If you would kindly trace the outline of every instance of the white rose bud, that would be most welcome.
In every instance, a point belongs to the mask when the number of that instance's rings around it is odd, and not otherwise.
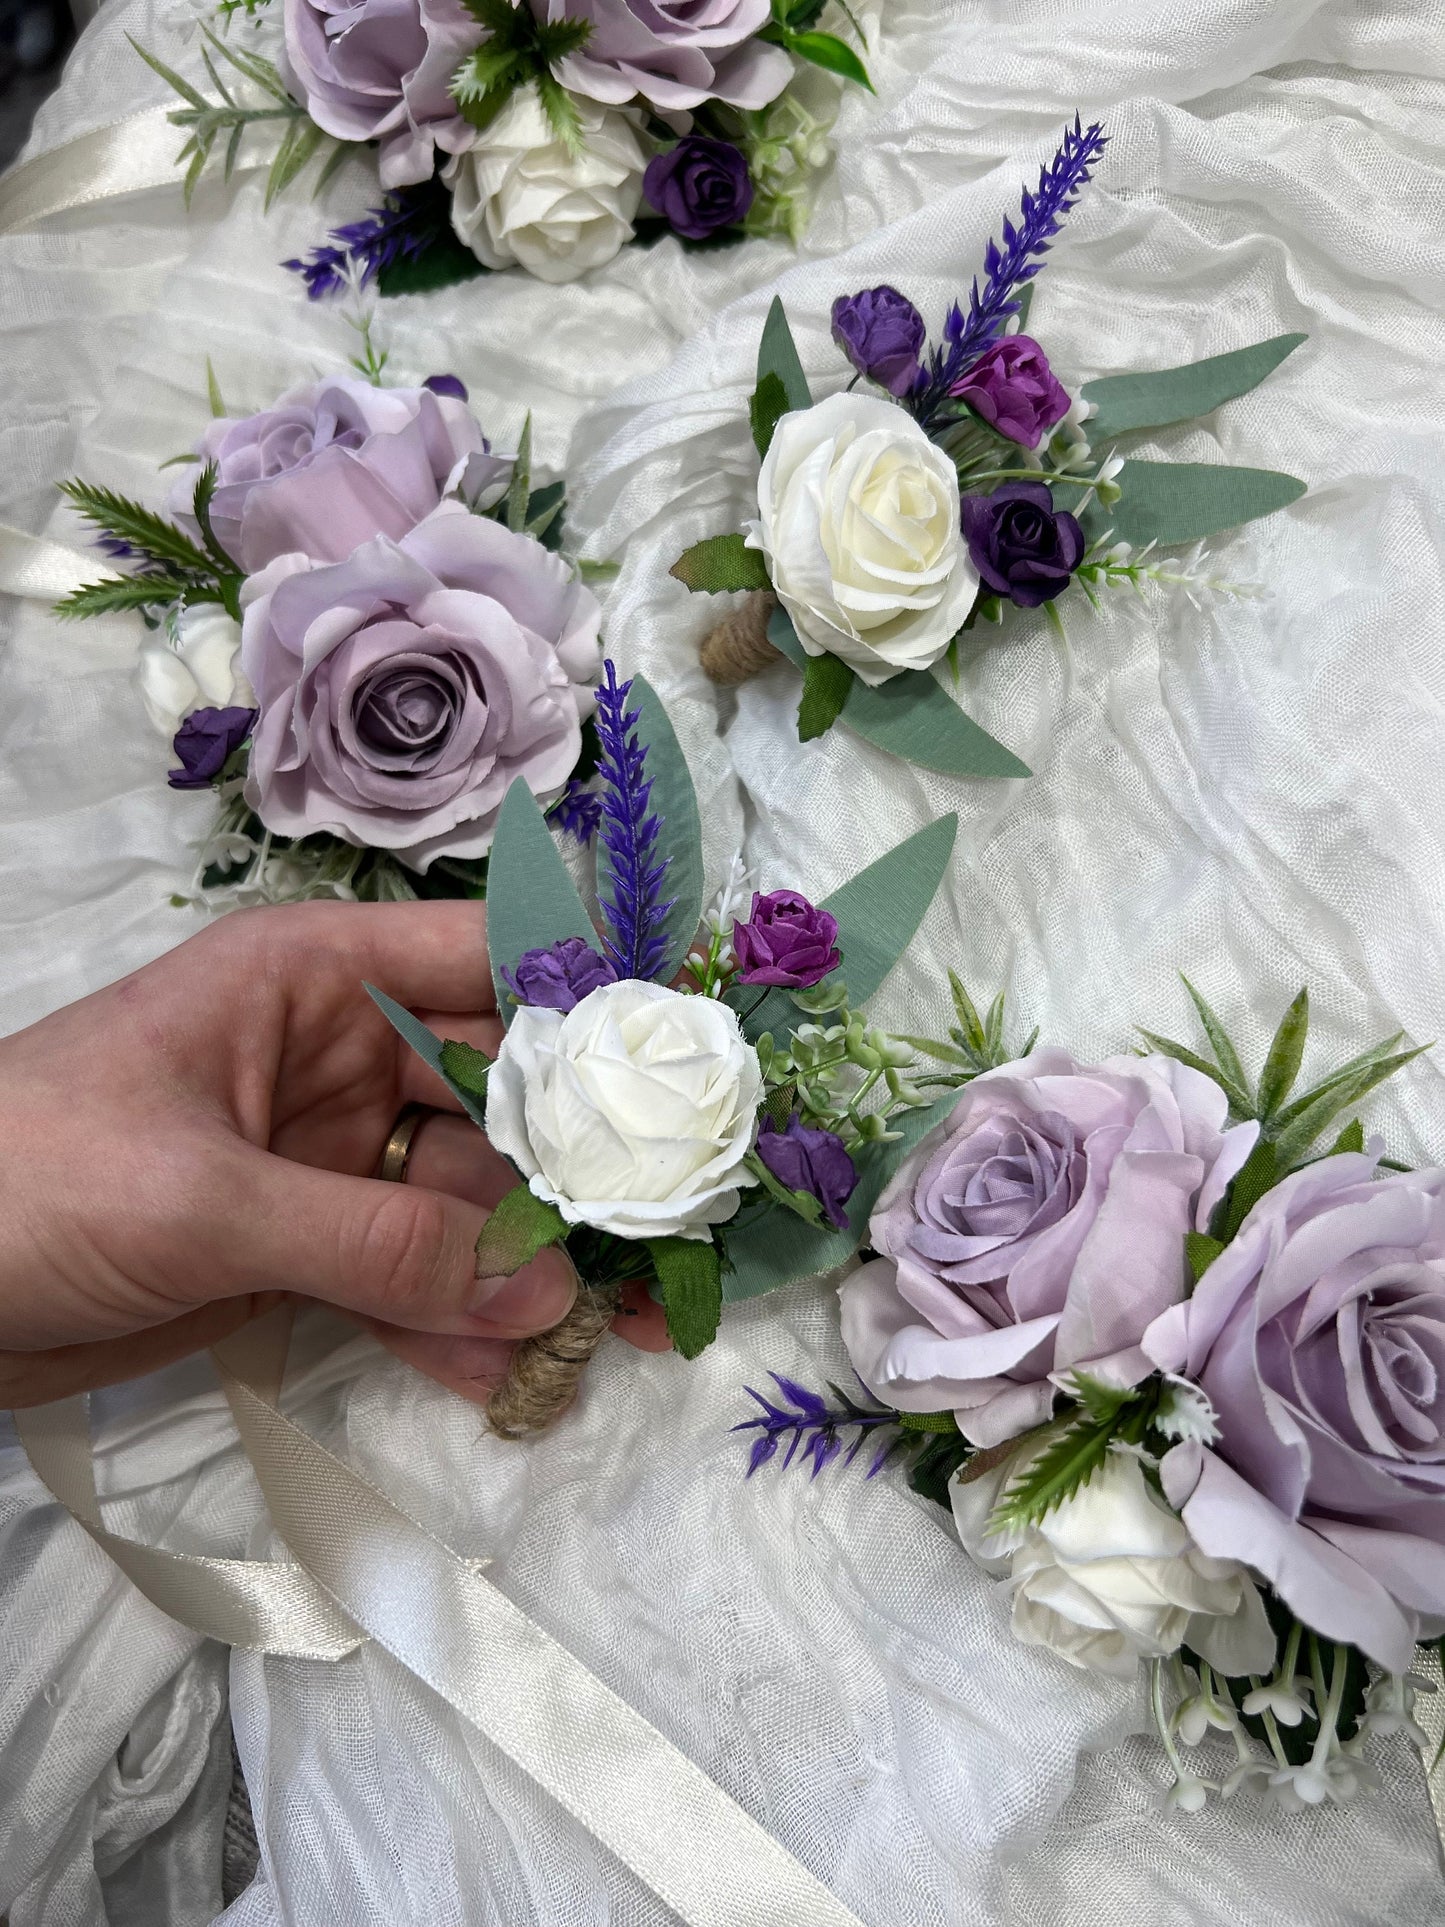
[[[1007,1581],[1013,1594],[1013,1631],[1025,1643],[1041,1644],[1081,1668],[1132,1678],[1141,1659],[1171,1655],[1185,1642],[1228,1673],[1266,1672],[1274,1665],[1275,1641],[1256,1588],[1241,1565],[1201,1554],[1181,1520],[1149,1486],[1137,1457],[1117,1451],[1080,1491],[1021,1534],[989,1535],[986,1525],[1000,1495],[1025,1463],[1018,1455],[974,1481],[954,1480],[950,1489],[955,1522],[965,1548],[987,1571]]]
[[[185,607],[174,618],[146,636],[139,650],[137,677],[142,699],[153,726],[168,739],[174,736],[184,718],[198,708],[254,707],[255,697],[239,663],[241,628],[218,604],[208,603]]]
[[[444,177],[452,189],[452,224],[458,236],[488,268],[499,269],[517,264],[547,283],[567,282],[611,260],[633,235],[632,221],[640,202],[646,157],[628,116],[574,95],[584,146],[579,156],[570,154],[547,119],[533,84],[517,89],[496,119],[478,135],[475,146],[448,163]]]
[[[568,1012],[525,1006],[516,1012],[488,1080],[486,1123],[490,1141],[521,1169],[535,1195],[556,1205],[565,1219],[631,1239],[670,1236],[705,1239],[711,1224],[726,1222],[738,1210],[740,1188],[754,1182],[742,1163],[752,1143],[762,1081],[756,1053],[743,1037],[734,1012],[713,1000],[679,993],[652,983],[629,980],[597,987]]]
[[[837,654],[868,684],[878,685],[902,670],[926,669],[941,657],[973,606],[979,583],[961,536],[959,487],[954,465],[900,406],[879,398],[845,393],[780,419],[759,477],[759,520],[750,526],[747,545],[765,553],[774,587],[809,655]]]

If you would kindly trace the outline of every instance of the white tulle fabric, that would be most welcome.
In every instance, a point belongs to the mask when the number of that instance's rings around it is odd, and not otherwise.
[[[1132,1022],[1187,1029],[1174,971],[1185,966],[1256,1050],[1267,1018],[1308,978],[1323,1052],[1402,1025],[1422,1039],[1440,1030],[1445,652],[1440,551],[1445,61],[1430,0],[896,0],[876,69],[881,100],[845,102],[838,162],[801,255],[772,244],[713,255],[639,249],[564,292],[510,274],[386,310],[394,375],[462,374],[492,435],[507,444],[531,401],[543,459],[571,469],[573,533],[626,562],[606,609],[612,650],[657,683],[695,769],[715,874],[741,842],[763,881],[826,890],[941,809],[960,811],[959,855],[913,955],[878,997],[879,1015],[909,1029],[933,1022],[945,963],[1083,1055],[1127,1046]],[[776,1367],[814,1382],[845,1371],[830,1294],[817,1286],[736,1313],[697,1365],[606,1348],[570,1418],[524,1451],[483,1436],[478,1415],[318,1317],[290,1395],[298,1416],[497,1579],[876,1927],[1131,1922],[1427,1925],[1445,1911],[1436,1837],[1419,1760],[1392,1747],[1375,1801],[1291,1820],[1244,1799],[1187,1821],[1161,1812],[1163,1775],[1135,1694],[1012,1641],[1005,1597],[967,1564],[944,1517],[885,1476],[741,1476],[741,1383]],[[825,316],[835,294],[891,278],[937,321],[1075,104],[1110,118],[1114,145],[1040,287],[1034,320],[1064,378],[1187,359],[1295,327],[1312,337],[1262,392],[1167,444],[1180,455],[1278,462],[1311,480],[1305,502],[1221,545],[1221,568],[1272,586],[1266,602],[1074,607],[1067,651],[1037,618],[1016,618],[964,663],[966,703],[1037,771],[1030,784],[963,784],[898,766],[846,737],[798,750],[790,671],[722,697],[699,674],[693,645],[719,611],[664,576],[679,549],[746,516],[755,463],[742,412],[759,330],[776,281],[818,385],[839,379]],[[159,500],[156,466],[200,431],[207,353],[232,407],[253,407],[350,352],[336,309],[310,306],[274,264],[362,206],[370,183],[358,166],[316,207],[292,197],[262,220],[259,184],[142,197],[3,241],[0,517],[73,540],[52,483],[75,469]],[[225,1664],[133,1595],[6,1447],[0,1463],[0,1906],[15,1927],[211,1921]],[[227,1927],[669,1927],[656,1902],[390,1659],[368,1650],[334,1667],[233,1656],[230,1698],[265,1859]],[[138,637],[124,619],[59,630],[39,607],[10,604],[0,671],[0,1020],[14,1028],[174,944],[191,926],[166,900],[184,882],[207,806],[164,789],[165,756],[128,683]],[[260,1508],[203,1365],[101,1400],[100,1481],[119,1527],[210,1552],[268,1549]],[[160,97],[121,29],[194,71],[193,32],[156,0],[116,0],[83,40],[34,137],[38,150]],[[1404,1159],[1441,1155],[1445,1082],[1426,1060],[1371,1112]]]

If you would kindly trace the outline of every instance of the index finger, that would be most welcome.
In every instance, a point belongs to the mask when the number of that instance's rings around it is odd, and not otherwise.
[[[359,983],[368,982],[408,1008],[457,1013],[495,1010],[496,1002],[487,950],[485,905],[469,899],[380,904],[314,903],[269,913],[274,933],[281,934],[283,917],[287,941],[323,950],[333,971],[343,952]]]

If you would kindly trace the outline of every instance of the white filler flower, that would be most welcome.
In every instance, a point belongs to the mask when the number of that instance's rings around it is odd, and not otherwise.
[[[711,999],[685,995],[651,983],[630,980],[597,987],[568,1013],[526,1006],[516,1013],[489,1077],[486,1116],[488,1138],[527,1176],[533,1194],[556,1205],[566,1220],[633,1239],[669,1236],[704,1239],[710,1225],[731,1219],[738,1207],[740,1187],[753,1183],[742,1162],[751,1146],[762,1082],[756,1052],[743,1038],[734,1012]]]
[[[148,634],[140,645],[136,676],[146,711],[155,728],[168,739],[174,736],[184,718],[198,708],[253,707],[254,695],[240,665],[241,627],[217,604],[200,604],[182,609],[175,618]]]

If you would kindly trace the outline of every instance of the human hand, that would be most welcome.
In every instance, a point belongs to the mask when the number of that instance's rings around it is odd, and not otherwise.
[[[373,982],[437,1030],[495,1056],[502,1034],[487,966],[484,909],[468,901],[391,905],[313,904],[232,914],[148,966],[0,1043],[0,1409],[35,1404],[149,1371],[222,1338],[288,1291],[323,1300],[360,1318],[390,1350],[463,1396],[482,1400],[504,1374],[515,1341],[554,1325],[571,1307],[578,1281],[564,1252],[550,1248],[509,1279],[477,1279],[474,1244],[489,1212],[519,1179],[464,1116],[428,1117],[415,1135],[405,1187],[371,1177],[400,1108],[413,1101],[456,1113],[455,1098],[394,1032],[362,988]],[[640,1289],[629,1292],[616,1329],[641,1349],[666,1349],[663,1316]]]

